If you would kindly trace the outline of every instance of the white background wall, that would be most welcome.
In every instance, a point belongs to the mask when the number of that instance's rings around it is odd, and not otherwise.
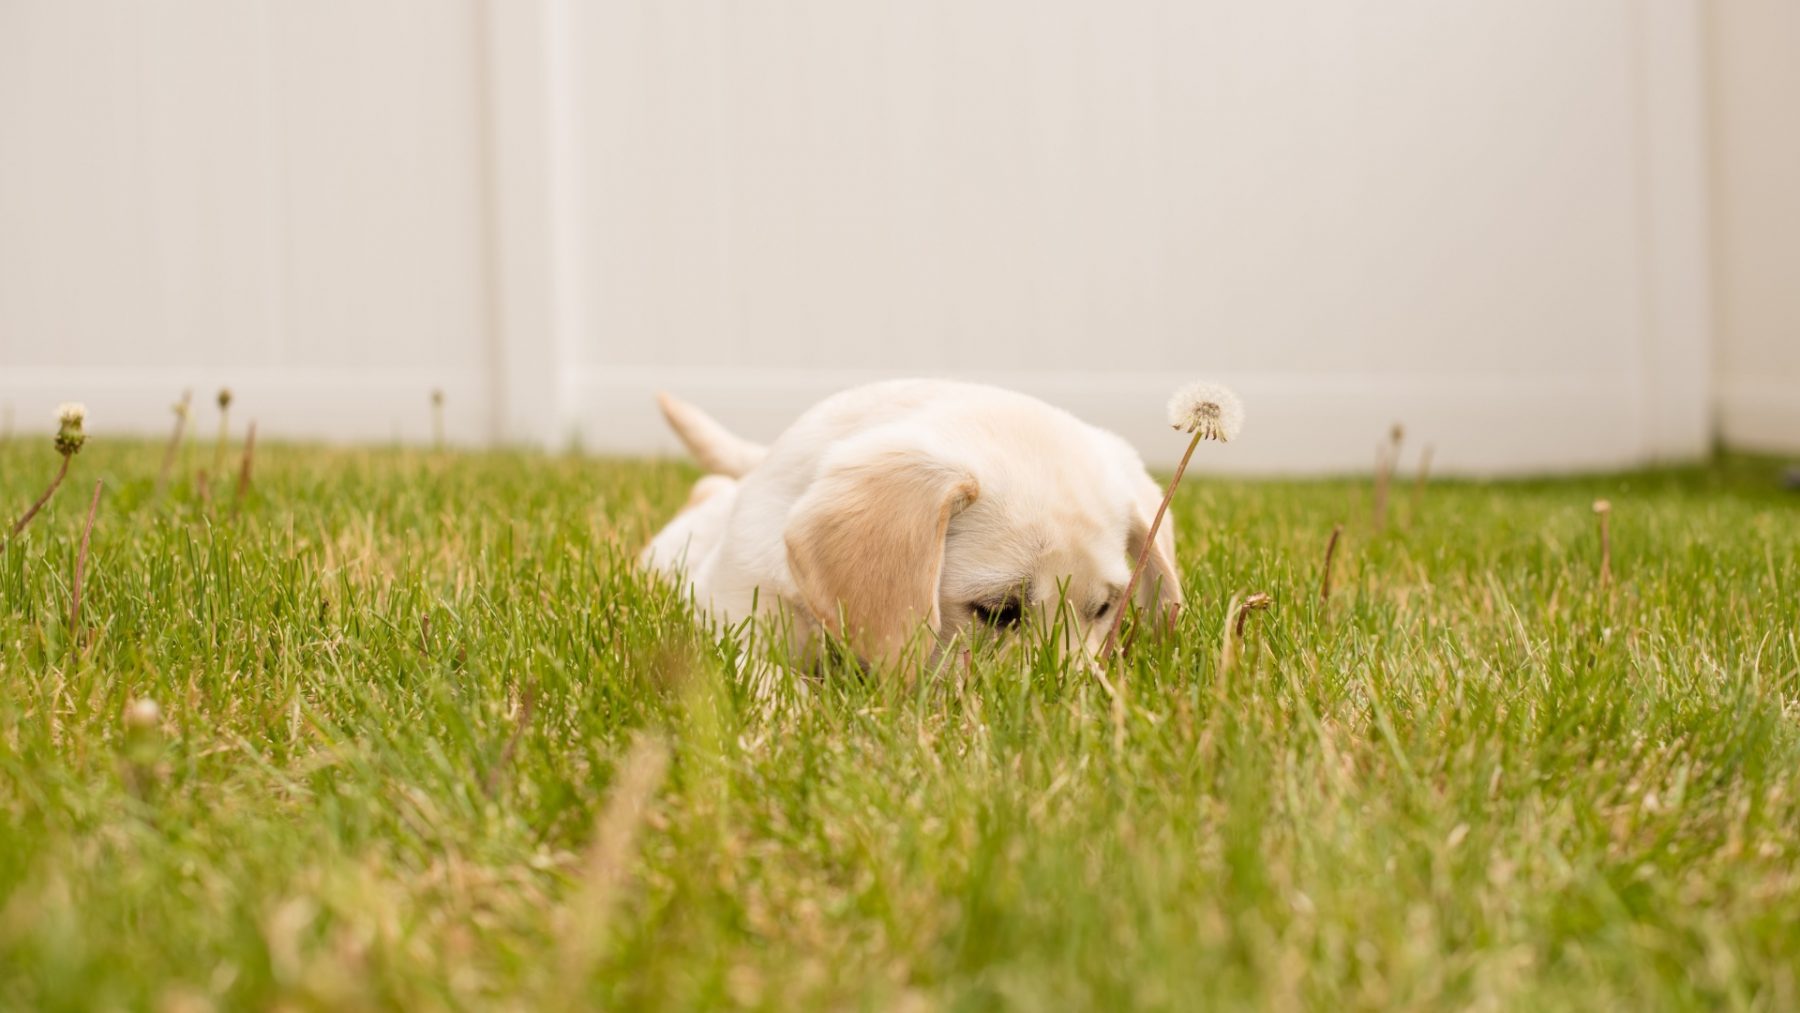
[[[231,384],[265,433],[388,437],[400,416],[389,407],[397,399],[424,405],[430,385],[444,386],[454,406],[486,405],[492,336],[483,210],[486,192],[481,41],[473,0],[242,2],[238,0],[0,0],[0,401],[13,403],[20,424],[42,424],[58,400],[87,400],[99,430],[164,430],[179,390]],[[485,435],[490,429],[485,408],[455,415],[463,436]],[[430,425],[421,408],[413,433]]]
[[[1754,228],[1763,203],[1793,200],[1793,184],[1767,168],[1769,121],[1792,114],[1800,91],[1708,72],[1750,44],[1792,68],[1800,41],[1782,0],[1706,23],[1698,0],[1467,0],[1463,2],[950,0],[780,2],[653,0],[0,0],[0,399],[35,426],[60,399],[88,400],[99,429],[162,430],[179,389],[231,383],[266,434],[351,438],[424,437],[429,388],[446,389],[453,436],[555,442],[578,430],[585,447],[638,452],[670,448],[647,394],[658,386],[683,391],[750,435],[771,436],[807,401],[860,378],[915,373],[975,376],[1031,390],[1128,434],[1158,460],[1178,450],[1159,420],[1166,390],[1195,374],[1235,383],[1251,409],[1245,437],[1206,463],[1246,471],[1364,468],[1389,423],[1402,420],[1448,471],[1515,471],[1608,466],[1701,452],[1712,437],[1714,355],[1727,390],[1795,347],[1792,308],[1768,283],[1740,296],[1735,264],[1774,271],[1781,231]],[[1757,428],[1765,445],[1800,443],[1800,425]]]
[[[1729,0],[1713,7],[1711,36],[1713,157],[1714,257],[1718,313],[1718,375],[1719,421],[1723,438],[1736,445],[1774,450],[1800,450],[1800,4],[1790,0]]]

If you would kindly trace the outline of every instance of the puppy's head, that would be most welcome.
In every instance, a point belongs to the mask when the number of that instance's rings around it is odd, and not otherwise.
[[[790,571],[809,614],[869,661],[897,660],[923,626],[938,646],[971,626],[1007,635],[1029,624],[1064,618],[1066,633],[1090,652],[1097,650],[1122,600],[1132,565],[1143,547],[1160,492],[1133,451],[1119,439],[1075,422],[1049,432],[1000,420],[977,426],[957,440],[907,427],[878,430],[834,446],[789,516],[785,540]],[[1138,605],[1160,611],[1183,601],[1174,560],[1172,525],[1164,519],[1137,592]]]

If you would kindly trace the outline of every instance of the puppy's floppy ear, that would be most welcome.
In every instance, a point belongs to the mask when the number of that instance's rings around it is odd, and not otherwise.
[[[863,660],[896,661],[922,622],[935,632],[940,624],[939,592],[947,528],[951,517],[978,498],[979,487],[970,473],[914,447],[866,439],[835,453],[791,511],[784,536],[789,567],[808,611],[825,628],[844,637]]]
[[[1185,604],[1175,560],[1173,517],[1165,513],[1136,592],[1138,605],[1142,608],[1155,608],[1158,616],[1165,616],[1171,607]],[[1129,523],[1127,541],[1127,556],[1134,564],[1142,552],[1150,524],[1161,501],[1163,490],[1145,475],[1138,485],[1135,507]]]

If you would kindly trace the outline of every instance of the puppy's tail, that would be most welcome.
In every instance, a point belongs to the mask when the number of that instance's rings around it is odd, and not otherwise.
[[[754,468],[767,455],[767,448],[736,436],[698,408],[665,392],[659,392],[657,397],[660,408],[671,427],[700,464],[710,472],[739,478]]]

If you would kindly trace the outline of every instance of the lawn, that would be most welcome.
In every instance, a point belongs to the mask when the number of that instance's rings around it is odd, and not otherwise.
[[[677,597],[633,570],[632,555],[694,478],[684,465],[527,454],[261,447],[247,498],[217,477],[205,499],[190,478],[212,447],[190,447],[182,479],[156,494],[160,445],[93,439],[53,503],[0,558],[0,1007],[482,1007],[1117,1008],[1121,1007],[1800,1007],[1800,496],[1777,491],[1772,463],[1737,458],[1699,469],[1522,483],[1433,483],[1416,504],[1402,483],[1385,533],[1372,530],[1367,482],[1187,481],[1174,506],[1190,608],[1171,637],[1138,636],[1114,695],[1046,648],[982,649],[969,667],[909,681],[833,674],[750,693],[733,646],[698,630]],[[56,471],[48,438],[0,443],[0,516],[16,517]],[[76,632],[68,615],[82,522],[95,479],[104,478]],[[1273,596],[1221,667],[1231,600],[1256,591]],[[1601,584],[1595,498],[1612,501],[1613,580]],[[1318,601],[1325,542],[1344,523],[1330,602]]]

